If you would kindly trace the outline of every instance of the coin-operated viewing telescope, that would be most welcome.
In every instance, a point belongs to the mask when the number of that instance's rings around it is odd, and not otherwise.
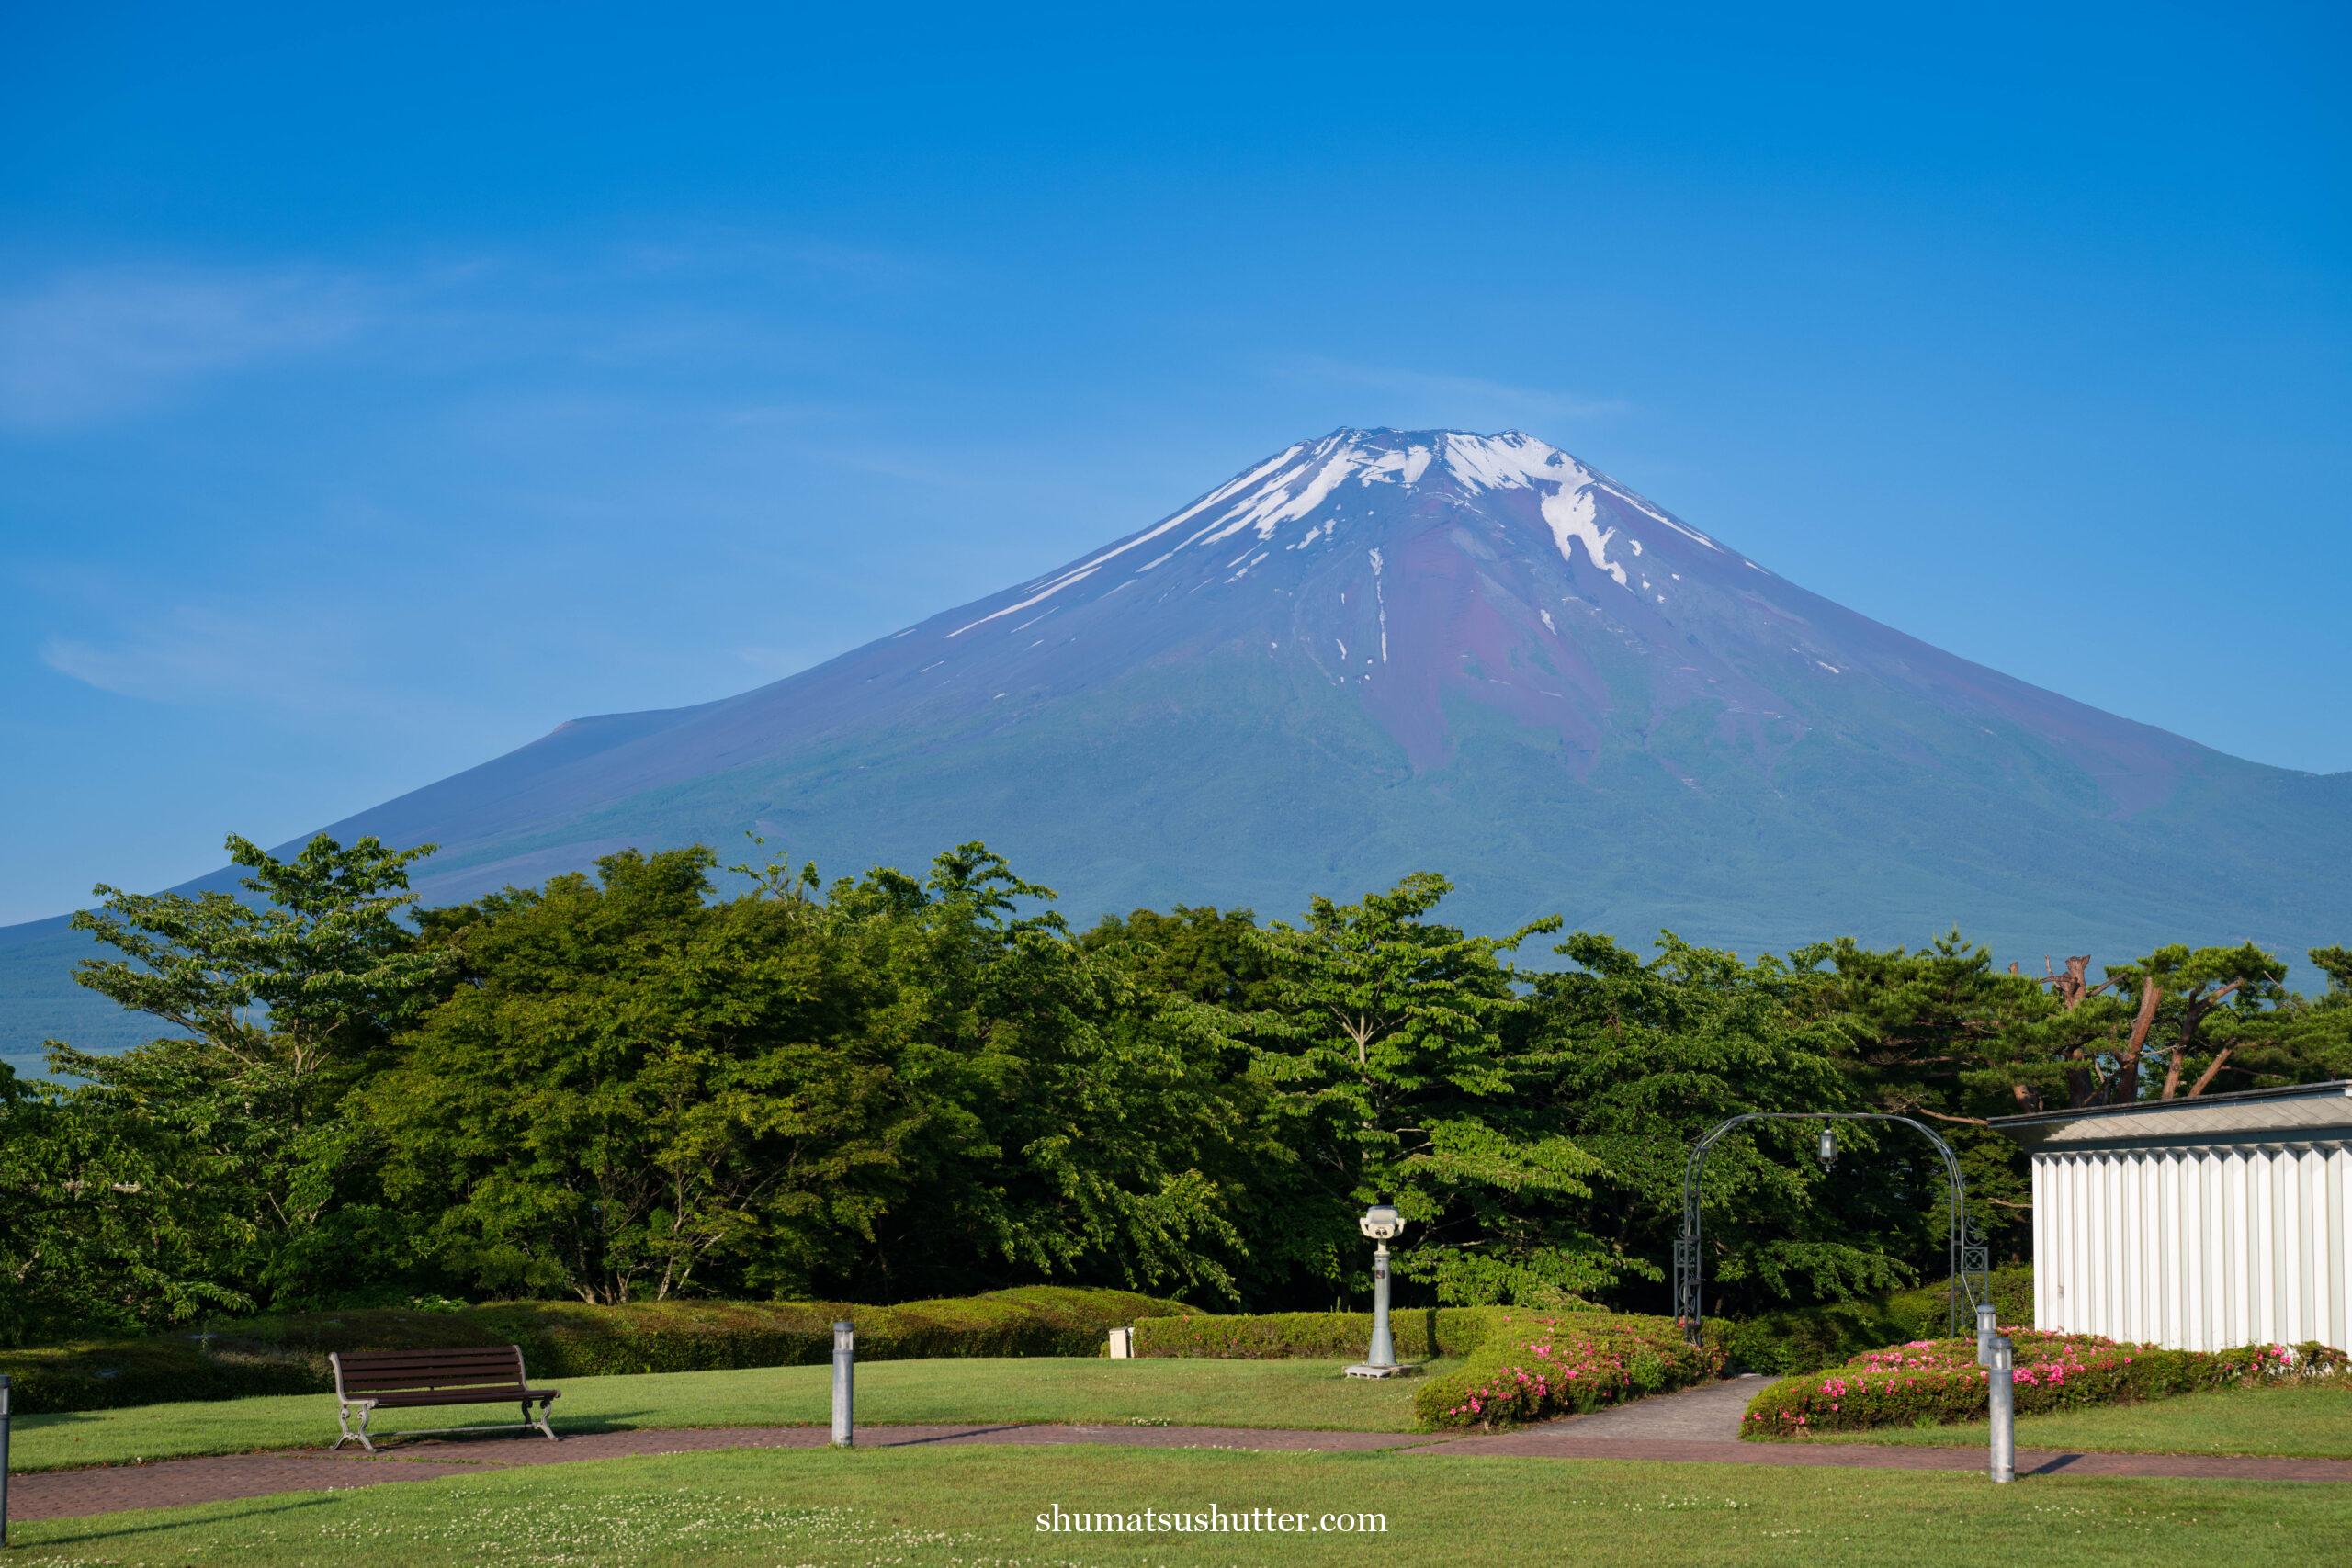
[[[1396,1364],[1390,1325],[1390,1270],[1387,1243],[1400,1235],[1406,1224],[1403,1216],[1393,1204],[1376,1201],[1358,1221],[1362,1234],[1375,1243],[1374,1265],[1374,1309],[1371,1347],[1366,1361],[1345,1369],[1348,1376],[1378,1378],[1399,1375],[1410,1370]]]

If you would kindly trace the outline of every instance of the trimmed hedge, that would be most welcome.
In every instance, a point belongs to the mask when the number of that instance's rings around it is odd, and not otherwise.
[[[2194,1352],[2117,1342],[2091,1336],[2071,1336],[2007,1328],[2017,1351],[2013,1379],[2015,1409],[2021,1414],[2154,1399],[2201,1390],[2341,1376],[2346,1366],[2346,1352],[2310,1342],[2300,1346],[2254,1345],[2216,1352]],[[1973,1337],[1916,1341],[1866,1353],[1838,1368],[1778,1382],[1751,1400],[1741,1436],[1756,1439],[1796,1438],[1814,1433],[1973,1421],[1987,1415],[1989,1373],[1976,1364]]]
[[[1145,1317],[1135,1322],[1135,1352],[1138,1357],[1236,1359],[1362,1358],[1369,1349],[1373,1321],[1371,1313],[1299,1313]],[[1466,1354],[1484,1342],[1500,1325],[1505,1308],[1419,1308],[1391,1311],[1392,1336],[1397,1356],[1406,1361]]]
[[[1875,1348],[1913,1340],[1941,1337],[1949,1333],[1950,1281],[1939,1281],[1887,1296],[1773,1313],[1728,1323],[1720,1336],[1734,1367],[1772,1374],[1805,1372],[1841,1365]],[[1988,1282],[1999,1319],[2015,1322],[2031,1321],[2033,1314],[2032,1270],[2029,1265],[1994,1269]],[[1711,1338],[1718,1320],[1708,1321]]]
[[[832,1303],[666,1302],[603,1306],[551,1302],[494,1303],[452,1312],[385,1309],[280,1314],[219,1324],[208,1349],[194,1335],[0,1352],[0,1371],[11,1376],[19,1410],[55,1412],[332,1389],[328,1351],[520,1344],[535,1379],[804,1364],[830,1359],[832,1321],[844,1317],[856,1325],[860,1359],[1101,1355],[1109,1327],[1188,1311],[1180,1303],[1128,1292],[1039,1286],[970,1297],[881,1306]]]
[[[322,1361],[301,1356],[255,1352],[248,1348],[218,1347],[208,1353],[191,1336],[167,1338],[92,1343],[0,1351],[0,1372],[11,1377],[13,1409],[21,1414],[84,1411],[180,1400],[210,1401],[257,1395],[307,1393],[331,1387]]]
[[[1487,1428],[1590,1411],[1721,1377],[1724,1356],[1717,1347],[1690,1345],[1676,1319],[1592,1311],[1543,1315],[1512,1309],[1490,1309],[1498,1320],[1461,1370],[1423,1383],[1415,1395],[1416,1423],[1421,1430]]]

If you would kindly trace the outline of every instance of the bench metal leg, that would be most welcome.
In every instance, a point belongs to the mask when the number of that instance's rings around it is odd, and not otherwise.
[[[376,1402],[371,1400],[342,1400],[338,1402],[337,1417],[341,1434],[330,1452],[356,1440],[369,1455],[379,1452],[370,1438],[369,1426]],[[518,1401],[523,1427],[536,1430],[551,1441],[561,1441],[549,1422],[553,1396],[545,1399]],[[436,1435],[512,1429],[499,1427],[463,1427],[414,1429],[398,1435],[412,1438]],[[537,1404],[537,1415],[533,1414],[533,1404]]]
[[[356,1440],[366,1452],[372,1454],[376,1451],[368,1435],[368,1427],[373,1407],[372,1403],[362,1403],[357,1405],[359,1420],[356,1430],[348,1418],[353,1405],[346,1402],[338,1402],[338,1421],[343,1432],[330,1451],[339,1450],[345,1442]]]

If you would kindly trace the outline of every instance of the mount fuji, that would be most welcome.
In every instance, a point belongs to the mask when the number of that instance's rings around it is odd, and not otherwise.
[[[2257,940],[2288,956],[2352,934],[2352,774],[2310,775],[2241,761],[1951,656],[1807,592],[1627,486],[1525,434],[1341,429],[1265,457],[1162,520],[1061,567],[741,696],[684,708],[578,719],[509,754],[330,826],[328,832],[441,844],[420,886],[436,902],[541,879],[619,848],[706,841],[729,851],[752,829],[833,874],[881,863],[917,868],[941,849],[977,837],[1060,893],[1073,920],[1140,904],[1212,903],[1288,916],[1317,891],[1348,897],[1423,867],[1454,879],[1453,919],[1489,928],[1549,911],[1638,944],[1659,929],[1751,951],[1836,934],[1917,943],[1957,924],[2006,957],[2086,952],[2120,960],[2161,941]],[[66,1029],[82,1043],[119,1026],[62,977],[82,940],[51,920],[0,932],[0,1045],[21,1055]]]

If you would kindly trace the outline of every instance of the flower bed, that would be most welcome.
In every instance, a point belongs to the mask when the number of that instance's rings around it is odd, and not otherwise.
[[[2091,1336],[2007,1329],[2015,1347],[2015,1409],[2021,1414],[2146,1400],[2201,1390],[2341,1375],[2346,1365],[2346,1352],[2312,1343],[2298,1346],[2254,1345],[2216,1352],[2196,1352],[2120,1343]],[[1988,1410],[1988,1372],[1977,1364],[1974,1338],[1915,1341],[1859,1355],[1842,1366],[1775,1383],[1751,1401],[1741,1435],[1757,1440],[1797,1438],[1815,1433],[1969,1421],[1983,1418]]]
[[[1415,1394],[1417,1423],[1424,1430],[1494,1427],[1593,1410],[1719,1377],[1725,1362],[1721,1348],[1690,1346],[1674,1319],[1594,1312],[1545,1314],[1498,1309],[1496,1327],[1456,1372],[1429,1381]]]

